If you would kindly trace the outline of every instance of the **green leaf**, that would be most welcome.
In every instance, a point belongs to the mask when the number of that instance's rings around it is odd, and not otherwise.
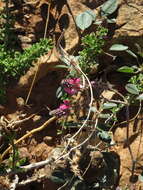
[[[58,171],[54,171],[50,177],[51,180],[55,183],[56,183],[60,184],[65,183],[66,179],[65,173],[63,171],[57,170]]]
[[[138,176],[138,180],[141,182],[143,182],[143,174],[141,174]]]
[[[101,132],[97,132],[99,133],[97,134],[99,138],[103,141],[107,143],[110,143],[112,139],[111,138],[110,134],[108,132],[104,131],[99,131]]]
[[[137,95],[139,94],[139,91],[136,85],[130,83],[126,85],[125,88],[129,93]]]
[[[92,16],[92,17],[93,22],[96,18],[96,14],[91,10],[86,10],[85,12]]]
[[[112,103],[104,103],[103,105],[103,109],[110,109],[118,106],[116,105],[118,104]]]
[[[57,98],[61,98],[63,94],[63,92],[62,87],[59,87],[56,92],[56,96]]]
[[[89,13],[85,11],[85,12],[82,13],[77,16],[75,21],[76,21],[77,26],[82,30],[84,30],[90,26],[92,24],[93,20],[93,14],[92,16],[90,12],[90,15]]]
[[[60,68],[67,69],[70,68],[66,65],[56,65],[55,68]]]
[[[97,112],[97,111],[96,107],[93,106],[90,108],[91,112]]]
[[[143,100],[143,93],[139,95],[136,99],[139,100]]]
[[[97,126],[97,129],[100,131],[108,131],[111,127],[111,126],[104,123],[100,123],[100,121]],[[110,118],[110,115],[109,116]]]
[[[103,16],[107,16],[115,12],[118,7],[117,0],[109,0],[105,2],[101,7],[101,15]]]
[[[22,158],[24,159],[20,159],[16,164],[17,167],[19,167],[25,164],[27,160],[27,158]]]
[[[100,20],[96,20],[95,23],[97,25],[101,25],[102,23],[102,21]]]
[[[118,72],[129,73],[134,73],[134,71],[135,73],[134,68],[128,66],[125,66],[121,67],[117,70]]]
[[[100,113],[99,118],[101,118],[105,119],[110,117],[110,114],[101,114]]]
[[[107,23],[111,23],[112,25],[112,23],[116,23],[116,19],[114,18],[112,19],[107,19]]]
[[[60,60],[66,64],[68,68],[70,66],[70,62],[68,58],[66,56],[62,56],[61,55]]]
[[[65,182],[64,180],[59,177],[55,176],[51,176],[50,179],[55,183],[61,184]]]
[[[110,47],[110,51],[124,51],[128,49],[128,46],[127,46],[120,44],[115,44]]]
[[[132,56],[137,59],[137,55],[133,52],[130,50],[126,50],[126,52]]]

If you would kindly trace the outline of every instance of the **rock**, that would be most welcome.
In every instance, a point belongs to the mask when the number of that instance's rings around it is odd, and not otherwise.
[[[18,35],[18,37],[21,43],[21,45],[23,49],[28,48],[31,46],[32,41],[31,34],[30,37],[21,35]]]
[[[33,149],[31,153],[32,157],[34,157],[35,160],[38,161],[44,160],[48,158],[50,151],[51,153],[52,147],[49,146],[44,143],[42,143],[38,144],[35,148],[34,146]]]
[[[0,176],[0,190],[8,190],[9,188],[9,180],[7,176]]]
[[[140,119],[138,120],[137,118],[137,121],[132,121],[134,122],[129,123],[129,129],[128,134],[129,132],[129,137],[127,141],[127,123],[123,124],[121,128],[117,127],[115,130],[114,135],[115,142],[117,142],[117,145],[113,146],[113,151],[116,151],[120,157],[121,164],[120,165],[120,180],[119,185],[124,188],[127,183],[128,185],[130,180],[132,179],[130,178],[142,173],[142,169],[143,168],[139,167],[143,165],[142,153],[142,149],[141,148],[143,145],[143,140],[139,131],[137,130],[141,129],[142,125],[142,123]],[[133,176],[132,175],[131,171],[132,171],[133,164],[132,155],[133,157],[133,159],[137,161],[135,165]],[[135,187],[139,187],[141,185],[142,188],[142,182],[138,180],[136,183],[133,183],[137,186]],[[138,117],[140,118],[143,116],[141,115]],[[129,146],[127,145],[130,145],[130,148]]]
[[[102,94],[103,97],[109,100],[111,100],[115,94],[115,92],[108,90],[104,90]]]
[[[1,10],[4,6],[4,2],[1,0],[0,1],[0,8]]]
[[[53,139],[53,137],[49,136],[45,136],[43,139],[43,141],[47,144],[49,144]]]
[[[86,0],[69,0],[67,1],[68,5],[67,7],[66,3],[63,7],[62,11],[63,15],[62,14],[61,18],[64,14],[68,16],[69,21],[68,26],[64,25],[61,27],[66,28],[64,37],[65,43],[65,47],[66,51],[70,52],[74,50],[75,52],[75,48],[78,46],[80,38],[81,38],[81,33],[82,33],[78,27],[76,25],[75,20],[76,16],[83,12],[87,10],[91,10],[93,7],[93,3],[94,5],[94,9],[92,10],[96,13],[97,11],[95,9],[98,5],[99,7],[99,3],[93,2],[92,0],[87,2]],[[64,24],[64,21],[63,22]]]
[[[25,75],[21,77],[18,83],[17,89],[18,88],[23,88],[23,87],[25,88],[30,87],[31,83],[33,80],[35,73],[38,69],[38,73],[35,81],[37,82],[37,81],[45,76],[46,76],[46,74],[50,71],[55,70],[54,67],[57,63],[58,65],[58,59],[54,54],[54,53],[50,55],[51,52],[49,52],[49,53],[45,55],[40,57],[36,63],[34,65],[36,66],[31,67]]]
[[[67,4],[63,2],[59,2],[59,6],[61,6],[61,11],[57,13],[56,12],[57,8],[53,4],[50,13],[50,17],[48,25],[48,32],[50,32],[55,26],[55,34],[57,39],[58,39],[58,35],[60,35],[63,30],[64,29],[65,29],[65,33],[63,39],[64,39],[64,43],[63,48],[70,53],[74,50],[74,52],[78,44],[80,38],[78,29],[75,23],[75,17],[81,13],[85,11],[91,9],[89,8],[93,6],[93,0],[88,3],[84,0],[78,0],[80,1],[73,0],[69,0],[67,1],[68,5]],[[26,27],[24,28],[22,24],[21,27],[25,29],[25,36],[20,36],[21,41],[22,43],[22,47],[29,46],[31,41],[31,43],[40,37],[43,37],[42,33],[44,30],[46,14],[46,12],[44,12],[45,8],[45,3],[42,5],[40,2],[40,7],[33,7],[33,10],[31,14],[30,12],[30,8],[26,8],[26,4],[23,8],[25,11],[25,13],[29,15],[27,19]],[[24,91],[29,90],[27,87],[29,88],[30,85],[33,79],[33,78],[38,66],[38,75],[36,78],[36,82],[40,79],[47,75],[48,72],[52,70],[57,70],[53,67],[57,64],[59,64],[59,60],[57,56],[57,53],[53,52],[49,58],[49,53],[44,56],[40,57],[37,62],[34,63],[34,67],[31,67],[27,73],[23,76],[20,79],[17,88],[22,89],[20,88],[24,88]],[[58,20],[56,27],[53,22],[52,24],[52,19],[57,20]],[[20,25],[18,21],[17,20],[16,28],[20,29]],[[100,4],[95,3],[96,7]],[[40,12],[41,9],[41,14]]]
[[[136,46],[133,45],[136,43],[138,43],[142,48],[143,44],[143,37],[142,39],[143,33],[143,3],[142,1],[134,0],[129,0],[131,1],[125,0],[119,0],[119,6],[118,15],[116,20],[117,28],[119,29],[115,30],[115,31],[113,38],[114,43],[116,42],[126,44],[131,48]]]
[[[20,159],[21,158],[30,158],[30,153],[29,153],[27,148],[25,147],[21,147],[23,148],[19,148]]]
[[[24,103],[24,99],[22,97],[18,97],[16,100],[16,102],[18,107],[23,107],[25,102]]]

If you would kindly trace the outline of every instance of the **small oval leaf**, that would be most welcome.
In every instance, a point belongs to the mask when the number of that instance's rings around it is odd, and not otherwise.
[[[109,0],[105,2],[101,7],[101,15],[103,16],[107,16],[111,14],[116,11],[116,10],[118,7],[118,5],[117,0]]]
[[[102,21],[100,20],[96,20],[95,23],[97,25],[101,25],[102,23]]]
[[[107,19],[107,23],[111,24],[109,23],[113,24],[111,23],[116,23],[116,19],[114,18],[112,19]]]
[[[92,20],[93,22],[96,18],[96,14],[91,10],[86,10],[85,12],[92,16]]]
[[[143,93],[139,95],[136,99],[139,100],[143,100]]]
[[[104,103],[103,105],[103,109],[110,109],[114,107],[117,107],[117,104],[113,103]]]
[[[59,87],[56,92],[56,96],[58,99],[62,97],[63,93],[62,87]]]
[[[70,68],[66,65],[56,65],[55,68],[60,68],[67,69]]]
[[[110,47],[110,51],[124,51],[128,49],[128,46],[127,46],[120,44],[115,44]]]
[[[134,71],[135,73],[134,68],[128,66],[125,66],[121,67],[117,70],[118,72],[129,73],[134,73]]]
[[[143,182],[143,174],[141,174],[138,176],[138,180],[141,182]]]
[[[76,23],[77,25],[81,30],[85,30],[87,28],[92,24],[93,20],[93,15],[92,15],[87,12],[84,12],[80,14],[76,17]]]
[[[136,85],[132,84],[131,85],[130,83],[126,85],[125,88],[129,93],[137,95],[139,94],[139,91]]]
[[[92,111],[90,112],[95,112],[93,113],[97,112],[97,111],[96,107],[92,106],[90,110]]]
[[[51,181],[54,181],[52,182],[56,183],[60,184],[65,183],[66,179],[66,178],[63,171],[57,170],[58,171],[54,171],[50,177]]]
[[[100,114],[99,117],[100,118],[106,119],[110,117],[112,115],[108,114]]]
[[[137,59],[138,58],[136,54],[130,50],[126,50],[126,52],[132,56]]]
[[[101,131],[97,133],[97,135],[103,142],[110,143],[112,139],[110,135],[107,131]]]

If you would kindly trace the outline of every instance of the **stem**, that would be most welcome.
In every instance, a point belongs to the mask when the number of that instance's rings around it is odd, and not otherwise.
[[[12,156],[12,170],[16,169],[15,168],[15,164],[16,158],[15,160],[16,156],[16,149],[14,144],[14,140],[12,138],[12,145],[11,143],[13,151]]]
[[[14,146],[20,142],[23,140],[24,140],[28,137],[42,130],[47,127],[50,123],[56,120],[57,119],[55,116],[53,117],[48,120],[41,126],[37,128],[32,130],[28,133],[23,136],[14,143]],[[13,147],[13,146],[9,146],[3,153],[1,157],[2,161],[3,160],[5,156],[6,156]]]
[[[134,159],[134,157],[130,146],[129,139],[129,105],[126,106],[126,111],[127,125],[126,135],[127,141],[127,146],[130,153],[131,158],[132,162],[132,174],[131,174],[133,177],[136,162]]]
[[[33,79],[31,85],[26,99],[25,104],[27,104],[30,96],[35,83],[36,79],[39,69],[40,64],[38,61],[38,65]],[[47,16],[45,28],[44,35],[44,40],[46,37],[47,33],[47,29],[49,21],[49,17],[50,11],[51,3],[52,2],[48,3],[48,7]],[[48,60],[50,57],[49,55]]]

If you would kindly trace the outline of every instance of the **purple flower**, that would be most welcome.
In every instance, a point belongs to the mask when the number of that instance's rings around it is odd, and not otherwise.
[[[60,107],[56,109],[49,112],[51,113],[48,114],[52,115],[56,115],[54,116],[60,117],[68,114],[69,112],[70,106],[70,102],[68,100],[64,100],[63,103],[59,106]]]
[[[95,87],[96,83],[95,81],[91,81],[92,88],[93,87]]]
[[[69,101],[68,100],[64,100],[63,102],[64,103],[60,105],[59,108],[60,110],[64,111],[69,109],[70,108]]]
[[[62,85],[65,92],[68,94],[72,95],[77,94],[77,93],[81,88],[81,83],[80,85],[81,81],[80,78],[68,78],[70,79],[66,79],[62,81]]]
[[[68,78],[70,79],[66,79],[62,81],[62,84],[65,92],[71,95],[77,94],[77,93],[81,88],[81,79],[79,78]]]

